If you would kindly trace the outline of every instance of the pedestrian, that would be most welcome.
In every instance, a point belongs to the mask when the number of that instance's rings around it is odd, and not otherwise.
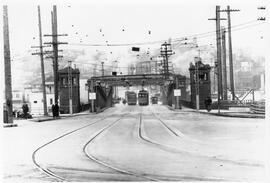
[[[53,118],[55,118],[55,106],[56,105],[52,104],[52,110]]]
[[[56,101],[55,108],[55,116],[58,117],[59,117],[59,107],[57,102]]]
[[[27,119],[28,117],[29,108],[27,104],[23,104],[23,106],[22,106],[24,118]]]
[[[212,101],[211,97],[208,96],[205,100],[205,106],[208,112],[210,112],[212,103]]]

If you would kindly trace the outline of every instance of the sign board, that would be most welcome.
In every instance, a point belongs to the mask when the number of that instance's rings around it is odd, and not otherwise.
[[[174,96],[181,96],[181,89],[174,89]]]
[[[89,93],[89,99],[91,100],[95,100],[96,98],[96,93]]]
[[[138,47],[132,47],[132,51],[135,51],[139,52],[140,50],[140,48]]]

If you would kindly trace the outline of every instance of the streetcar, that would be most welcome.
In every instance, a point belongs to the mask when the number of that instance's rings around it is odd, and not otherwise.
[[[133,91],[126,91],[125,96],[126,100],[129,106],[130,105],[136,105],[137,103],[137,94]]]
[[[151,103],[154,104],[158,104],[158,97],[154,96],[152,96],[151,99]]]
[[[138,94],[138,101],[139,105],[149,105],[149,92],[145,90],[140,90]]]

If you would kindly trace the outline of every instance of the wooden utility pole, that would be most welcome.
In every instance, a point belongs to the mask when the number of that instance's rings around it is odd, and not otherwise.
[[[216,6],[216,18],[208,19],[211,20],[215,20],[216,22],[216,36],[217,54],[217,72],[218,90],[218,113],[220,113],[220,101],[222,98],[220,97],[224,96],[222,94],[222,74],[221,51],[221,42],[220,25],[220,20],[226,20],[221,18],[220,17],[220,6]]]
[[[181,109],[180,103],[179,102],[179,98],[180,100],[179,96],[176,96],[176,100],[175,107],[177,109]],[[179,89],[179,77],[178,79],[177,74],[175,78],[176,82],[176,86],[175,84],[176,89]],[[181,90],[180,89],[180,91],[181,91]]]
[[[195,60],[195,83],[196,99],[196,111],[198,112],[200,108],[200,101],[199,90],[200,92],[199,88],[200,86],[199,75],[199,62],[201,61],[200,58],[201,57],[196,57],[194,58]]]
[[[54,65],[54,79],[55,99],[55,103],[58,103],[58,93],[59,95],[58,88],[58,46],[57,41],[58,43],[57,30],[57,10],[55,5],[53,6],[52,21],[52,37],[53,49]]]
[[[235,94],[234,81],[233,64],[232,46],[231,33],[231,21],[230,12],[232,12],[241,11],[237,9],[230,9],[230,5],[229,7],[228,5],[226,10],[220,10],[220,12],[227,12],[228,26],[228,41],[229,45],[228,43],[229,55],[229,59],[230,75],[230,84],[231,88],[232,100],[235,100]]]
[[[53,46],[53,52],[52,50],[53,56],[47,57],[45,58],[53,58],[53,62],[54,80],[54,88],[55,94],[54,99],[55,97],[55,103],[58,103],[59,95],[58,97],[59,93],[58,88],[59,90],[58,83],[58,58],[63,57],[58,55],[58,52],[63,50],[58,50],[58,45],[61,44],[67,44],[67,42],[58,42],[58,36],[67,36],[67,34],[58,34],[57,27],[57,8],[55,4],[53,7],[53,11],[51,12],[52,30],[52,34],[50,35],[47,34],[43,36],[51,36],[52,38],[52,42],[46,42],[43,44],[49,44]]]
[[[91,107],[90,112],[94,113],[95,112],[95,108],[94,104],[95,100],[94,99],[90,99],[91,101]],[[94,93],[94,82],[95,81],[91,80],[90,87],[90,92],[93,93]]]
[[[221,36],[220,31],[221,33],[220,28],[220,6],[216,6],[216,33],[217,49],[217,54],[218,70],[218,95],[219,105],[220,103],[220,99],[223,99],[222,95],[223,91],[222,86],[222,70],[221,53]]]
[[[222,31],[222,66],[223,72],[222,70],[223,78],[223,96],[224,100],[225,100],[229,99],[227,97],[227,74],[226,53],[226,30],[224,26],[221,31]]]
[[[42,84],[43,100],[43,107],[44,115],[46,116],[48,115],[47,108],[47,103],[46,92],[45,81],[44,64],[44,55],[48,53],[45,51],[44,53],[43,48],[46,47],[50,47],[50,45],[46,46],[43,46],[42,35],[41,19],[40,6],[38,6],[38,19],[39,35],[39,46],[31,46],[31,48],[39,48],[39,52],[32,53],[32,55],[38,55],[40,56],[41,66],[41,72]]]
[[[101,62],[102,66],[102,76],[104,76],[104,62],[103,61]]]
[[[5,118],[4,123],[7,123],[7,126],[13,126],[13,112],[12,93],[12,81],[11,72],[10,53],[9,34],[8,15],[8,10],[7,5],[4,5],[3,8],[3,28],[4,50],[5,76],[5,107],[6,113],[3,114],[6,115],[6,120]]]
[[[229,5],[228,7],[227,5],[227,10],[228,26],[228,36],[229,46],[228,44],[229,52],[229,57],[230,73],[230,83],[232,96],[232,100],[235,100],[235,94],[234,81],[233,64],[232,48],[231,31],[231,23],[230,12],[233,11],[241,11],[239,10],[231,10]]]
[[[38,18],[39,32],[40,52],[41,69],[42,83],[43,97],[43,101],[44,115],[46,116],[48,115],[47,108],[47,101],[46,94],[45,81],[44,64],[43,49],[42,34],[41,19],[40,6],[38,6]]]
[[[73,82],[72,79],[73,81],[72,76],[72,61],[68,61],[69,65],[68,63],[68,76],[69,92],[69,113],[72,114],[73,114],[73,93],[72,88],[73,90],[72,86],[73,88],[72,83]]]

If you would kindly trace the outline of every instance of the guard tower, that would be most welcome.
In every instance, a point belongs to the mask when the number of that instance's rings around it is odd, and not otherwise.
[[[72,109],[73,113],[78,113],[80,110],[80,88],[79,81],[80,73],[79,69],[74,69],[69,66],[61,70],[59,70],[59,83],[60,91],[59,89],[60,95],[60,113],[68,113],[70,112],[70,108],[69,103],[70,98],[72,98]]]
[[[191,104],[192,108],[196,108],[196,96],[198,93],[199,99],[199,109],[205,109],[205,100],[207,97],[211,97],[211,91],[210,72],[211,68],[209,64],[203,64],[200,57],[195,57],[195,65],[192,63],[190,63],[189,72],[190,70],[190,76],[191,96]]]

